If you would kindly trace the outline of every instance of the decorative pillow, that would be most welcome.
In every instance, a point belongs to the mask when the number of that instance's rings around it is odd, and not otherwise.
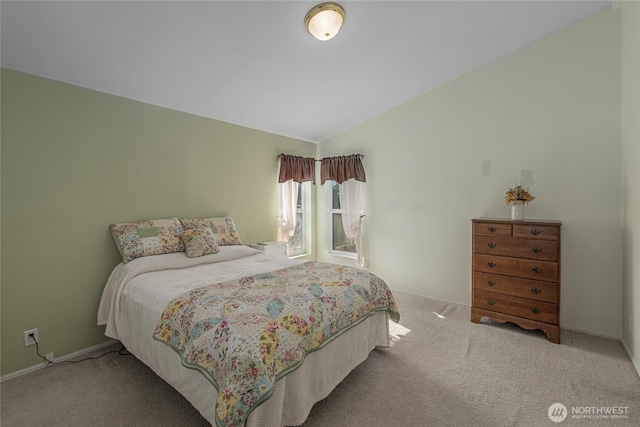
[[[195,229],[210,228],[215,236],[217,244],[221,246],[234,245],[243,245],[242,241],[234,223],[230,216],[225,217],[205,218],[188,219],[180,218],[182,225],[185,230]]]
[[[150,220],[146,220],[135,223],[129,223],[111,224],[111,232],[121,254],[124,263],[140,257],[185,251],[185,247],[180,237],[184,230],[180,222],[177,218],[168,218],[170,219]]]
[[[219,252],[219,248],[211,228],[204,228],[198,229],[185,230],[182,235],[181,238],[186,247],[186,255],[190,258],[194,258],[209,254],[214,254]]]

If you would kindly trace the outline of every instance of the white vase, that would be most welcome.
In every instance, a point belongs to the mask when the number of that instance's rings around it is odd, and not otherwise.
[[[524,220],[525,212],[525,205],[522,200],[518,200],[511,202],[511,219],[514,220]]]

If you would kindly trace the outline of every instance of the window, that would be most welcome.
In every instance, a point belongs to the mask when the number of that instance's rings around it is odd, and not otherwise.
[[[340,185],[335,181],[331,181],[331,228],[331,252],[351,256],[355,255],[357,253],[355,243],[353,239],[349,239],[345,234],[342,219],[342,213],[340,203]]]
[[[312,210],[311,203],[312,197],[311,185],[315,177],[315,159],[281,154],[278,158],[278,191],[277,240],[287,242],[287,256],[297,256],[311,253],[311,235],[309,231],[312,225]]]

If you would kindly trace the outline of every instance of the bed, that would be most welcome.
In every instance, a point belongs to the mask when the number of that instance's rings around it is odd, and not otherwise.
[[[400,318],[391,292],[383,281],[363,270],[327,264],[272,257],[242,244],[217,247],[217,252],[191,258],[180,252],[141,257],[116,265],[105,287],[98,313],[98,324],[106,325],[105,334],[121,342],[127,349],[185,397],[212,425],[293,426],[303,424],[315,403],[323,399],[357,366],[364,361],[376,346],[388,347],[388,320]],[[285,296],[284,288],[295,281],[306,296],[325,302],[324,308],[305,302],[310,309],[305,315],[287,312],[290,301],[301,298]],[[259,303],[266,309],[260,314],[269,325],[258,338],[246,319],[256,314],[245,310],[246,301],[267,297]],[[236,351],[257,338],[258,348],[248,351],[261,362],[248,361],[249,356],[238,356]],[[338,306],[348,306],[354,309],[341,318],[329,319],[329,313]],[[350,289],[346,299],[334,298],[331,293],[337,288]],[[372,288],[360,287],[351,274],[364,278],[373,284]],[[369,295],[374,299],[364,308],[358,301]],[[230,328],[226,323],[235,316],[243,321]],[[297,336],[302,339],[287,350],[285,344]],[[287,355],[285,361],[273,362],[277,352]],[[206,304],[220,311],[213,315],[202,308]],[[236,338],[230,334],[238,330],[246,332],[246,337]],[[242,388],[252,379],[257,386],[252,390]],[[227,342],[224,349],[215,348],[215,340]],[[247,378],[252,372],[260,372],[257,377]],[[324,270],[331,274],[323,280]],[[198,306],[185,303],[200,302]]]

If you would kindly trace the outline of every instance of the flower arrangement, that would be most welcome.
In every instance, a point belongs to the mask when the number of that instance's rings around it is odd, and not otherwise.
[[[536,198],[529,193],[528,188],[524,188],[516,184],[515,188],[510,188],[505,194],[505,203],[508,205],[515,201],[521,201],[525,204],[529,203]]]

